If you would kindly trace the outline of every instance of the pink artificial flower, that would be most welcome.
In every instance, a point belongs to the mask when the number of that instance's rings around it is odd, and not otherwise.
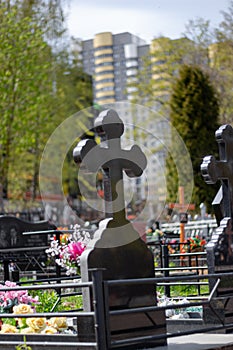
[[[68,254],[69,252],[70,258],[71,260],[76,261],[78,257],[80,257],[84,250],[85,250],[85,246],[82,243],[78,242],[72,242],[68,244],[67,249]]]
[[[34,299],[32,296],[28,295],[28,291],[26,290],[17,291],[13,289],[18,286],[17,285],[16,283],[10,281],[6,281],[4,286],[1,283],[0,288],[0,306],[2,306],[7,307],[10,301],[13,301],[17,303],[18,304],[22,303],[25,304],[38,303],[38,299],[37,295]],[[3,289],[5,287],[12,287],[12,290],[10,291],[1,291],[2,287]]]

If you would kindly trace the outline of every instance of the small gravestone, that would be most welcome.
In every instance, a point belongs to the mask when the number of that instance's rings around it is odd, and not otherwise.
[[[215,133],[216,139],[218,143],[220,160],[216,160],[214,156],[205,156],[201,165],[201,171],[205,181],[208,184],[215,184],[219,179],[221,183],[221,186],[213,202],[216,218],[218,226],[206,247],[207,253],[207,261],[209,273],[233,272],[233,229],[232,225],[233,221],[233,128],[229,125],[223,125]],[[227,322],[232,322],[233,318],[225,317],[228,315],[233,314],[233,299],[229,298],[226,304],[224,300],[217,300],[214,308],[217,313],[218,309],[219,319],[223,323],[223,315],[224,313],[224,318],[227,318]],[[233,292],[233,278],[228,276],[222,279],[216,291],[216,297],[223,297]],[[210,279],[210,288],[212,289],[216,283],[216,279]],[[225,307],[224,312],[223,311],[223,307]]]
[[[103,142],[97,145],[94,140],[83,140],[79,143],[74,151],[74,159],[83,162],[90,171],[97,173],[98,169],[102,168],[107,179],[105,189],[105,213],[107,218],[100,223],[99,228],[95,233],[94,237],[81,257],[81,274],[83,282],[90,280],[89,269],[96,268],[103,269],[103,280],[116,280],[154,277],[154,262],[153,255],[132,225],[126,218],[123,182],[123,170],[129,177],[137,177],[141,175],[146,166],[146,159],[140,148],[135,145],[129,150],[122,149],[120,138],[124,131],[124,126],[117,113],[113,110],[102,111],[95,122],[96,131],[102,138]],[[140,312],[136,314],[110,316],[110,332],[113,339],[124,339],[132,337],[153,335],[166,332],[164,311]],[[108,302],[110,310],[125,308],[131,308],[156,305],[156,298],[155,285],[114,286],[109,289]],[[87,337],[87,324],[83,325],[79,321],[78,326],[79,336],[90,341],[90,333]],[[91,295],[87,293],[84,296],[84,311],[91,311]],[[140,346],[164,344],[164,339],[149,342]]]

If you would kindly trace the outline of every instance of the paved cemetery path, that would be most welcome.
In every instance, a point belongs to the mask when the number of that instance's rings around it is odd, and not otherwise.
[[[168,345],[166,346],[152,348],[146,350],[204,350],[233,350],[233,334],[209,334],[205,333],[203,334],[196,334],[185,336],[176,337],[168,339]]]

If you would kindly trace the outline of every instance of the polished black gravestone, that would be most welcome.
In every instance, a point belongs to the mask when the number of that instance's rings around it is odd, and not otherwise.
[[[216,160],[214,156],[205,156],[201,165],[201,171],[205,181],[208,184],[215,184],[219,179],[221,182],[221,186],[213,202],[216,218],[218,223],[218,227],[215,233],[211,238],[211,240],[207,245],[207,253],[209,256],[209,268],[210,272],[214,272],[227,269],[233,270],[233,262],[232,239],[233,232],[232,228],[233,210],[233,128],[229,125],[223,125],[217,130],[215,135],[219,148],[220,161]]]
[[[135,145],[129,150],[122,149],[120,138],[124,131],[124,126],[122,121],[114,110],[107,110],[100,113],[95,122],[95,130],[101,137],[102,141],[99,145],[93,140],[82,140],[74,150],[74,158],[76,162],[81,161],[92,173],[97,173],[98,169],[102,168],[105,174],[107,185],[104,189],[105,195],[105,210],[106,218],[99,225],[99,229],[95,232],[94,237],[81,257],[81,274],[83,282],[91,280],[89,270],[93,268],[103,269],[103,280],[116,280],[154,277],[154,262],[153,255],[132,225],[126,218],[123,181],[123,170],[129,177],[137,177],[141,175],[147,164],[145,156],[139,147]],[[165,316],[163,311],[157,312],[142,312],[135,314],[110,316],[110,330],[112,339],[123,339],[145,335],[149,335],[166,332],[165,323]],[[109,289],[108,304],[110,310],[148,306],[156,306],[156,300],[155,285],[146,285],[122,286],[114,286]],[[84,296],[84,311],[91,311],[91,294],[87,290]],[[78,324],[79,336],[86,336],[87,325]],[[145,343],[140,346],[164,345],[164,340]]]
[[[0,216],[0,261],[5,264],[5,273],[4,280],[9,279],[8,263],[15,262],[19,268],[23,270],[27,269],[40,270],[41,263],[47,261],[47,256],[45,252],[46,247],[48,247],[49,243],[48,235],[42,235],[38,234],[30,235],[24,235],[23,232],[30,232],[52,230],[56,228],[55,225],[50,224],[48,221],[33,222],[25,221],[13,216]]]
[[[219,179],[221,183],[221,186],[213,202],[218,227],[212,236],[206,247],[207,255],[208,273],[216,273],[233,272],[233,229],[232,225],[233,221],[233,128],[229,125],[223,125],[216,131],[215,136],[218,143],[220,160],[216,160],[214,156],[205,156],[201,165],[201,171],[205,181],[208,184],[215,184]],[[223,322],[233,322],[233,308],[233,298],[228,298],[222,301],[218,300],[216,302],[220,307],[214,306],[215,314],[210,320],[211,324],[215,320]],[[215,294],[218,297],[223,297],[233,293],[233,278],[228,276],[226,278],[222,278]],[[210,279],[210,288],[212,289],[216,283],[216,279]],[[211,314],[210,309],[208,311],[210,316]]]

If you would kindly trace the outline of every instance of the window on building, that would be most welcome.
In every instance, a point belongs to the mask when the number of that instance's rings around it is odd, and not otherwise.
[[[104,46],[100,46],[94,49],[95,52],[106,49],[112,49],[112,46],[110,45],[106,45]]]

